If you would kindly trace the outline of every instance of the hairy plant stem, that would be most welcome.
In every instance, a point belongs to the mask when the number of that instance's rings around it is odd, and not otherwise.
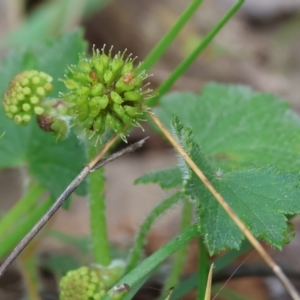
[[[28,189],[27,193],[20,199],[18,201],[4,216],[0,221],[0,240],[4,238],[4,235],[9,233],[12,229],[14,227],[18,224],[22,217],[24,216],[34,208],[39,198],[46,190],[39,184],[31,184]]]
[[[146,241],[147,234],[148,234],[151,227],[156,219],[173,205],[181,200],[184,195],[180,192],[179,192],[166,199],[156,206],[147,217],[141,226],[140,225],[139,231],[136,237],[134,245],[129,255],[128,261],[125,269],[123,274],[126,274],[136,267],[140,259],[143,252],[143,247]]]
[[[156,45],[147,56],[141,66],[143,70],[149,71],[154,65],[161,57],[168,48],[172,42],[176,37],[184,26],[187,23],[203,1],[204,0],[193,0],[187,7],[179,17],[176,22],[172,27],[163,37]]]
[[[106,214],[105,193],[105,183],[104,168],[102,168],[90,174],[89,179],[89,200],[90,222],[90,228],[92,247],[92,251],[94,258],[94,262],[103,266],[108,266],[111,262],[111,257],[108,237],[107,228]],[[89,147],[89,159],[93,159],[99,151],[94,145]]]
[[[188,244],[185,244],[184,246],[179,249],[175,255],[175,258],[170,273],[164,286],[164,292],[168,292],[171,288],[177,285],[180,280],[180,277],[182,273],[186,260],[188,247]],[[186,199],[185,200],[183,206],[182,212],[182,216],[180,230],[182,232],[188,228],[191,224],[192,219],[193,207],[192,203]]]
[[[217,24],[203,39],[202,41],[189,56],[188,56],[178,65],[170,75],[155,91],[157,95],[149,100],[147,103],[149,106],[153,106],[158,103],[160,97],[166,93],[171,87],[182,75],[190,66],[218,33],[232,17],[237,11],[240,7],[243,4],[244,0],[238,0],[232,7]]]

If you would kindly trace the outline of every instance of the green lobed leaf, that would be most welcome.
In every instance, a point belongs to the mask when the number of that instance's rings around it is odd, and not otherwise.
[[[253,166],[262,167],[271,165],[280,170],[295,171],[300,169],[300,117],[290,110],[288,104],[273,95],[256,93],[248,87],[224,85],[212,83],[203,88],[199,96],[192,93],[173,93],[161,98],[160,107],[154,110],[159,118],[169,127],[173,114],[177,115],[185,125],[193,129],[195,142],[200,145],[203,152],[214,165],[229,170],[233,168],[241,168],[247,166]]]
[[[43,132],[39,128],[34,120],[27,126],[22,127],[15,124],[5,116],[1,105],[0,112],[0,132],[5,132],[0,147],[0,168],[11,167],[16,167],[27,165],[30,173],[50,191],[54,197],[57,197],[74,178],[82,168],[86,162],[86,156],[83,145],[72,132],[67,139],[61,142],[57,142],[55,137],[50,133]],[[81,30],[43,43],[38,43],[10,54],[2,61],[0,71],[1,80],[0,83],[0,94],[3,95],[10,81],[15,75],[24,70],[33,68],[48,72],[53,78],[54,91],[50,95],[56,98],[61,86],[57,79],[63,76],[67,64],[76,63],[78,59],[78,53],[86,50],[86,44],[83,40]],[[84,183],[78,187],[77,192],[82,195],[86,194],[86,184]]]
[[[174,167],[170,168],[158,171],[155,171],[147,173],[135,180],[134,184],[140,184],[157,183],[162,189],[166,190],[177,187],[177,186],[181,185],[181,173],[178,167]]]
[[[193,140],[191,134],[191,130],[183,127],[178,118],[174,118],[173,125],[174,129],[174,133],[181,144],[196,164],[204,173],[210,181],[231,207],[257,238],[264,240],[277,248],[281,248],[286,243],[289,232],[289,228],[287,224],[287,215],[292,215],[300,213],[300,190],[299,186],[300,180],[300,175],[297,173],[290,173],[280,172],[271,167],[267,167],[262,169],[254,168],[235,170],[225,173],[213,171],[197,144]],[[210,254],[214,254],[226,248],[234,248],[238,249],[244,237],[242,233],[192,170],[189,168],[181,158],[181,168],[185,185],[186,193],[190,195],[197,201],[198,207],[198,221],[199,229],[204,238],[209,250]]]

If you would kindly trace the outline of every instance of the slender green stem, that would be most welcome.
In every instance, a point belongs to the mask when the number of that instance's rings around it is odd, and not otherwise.
[[[154,106],[158,102],[160,97],[168,91],[171,87],[177,80],[189,67],[199,55],[206,47],[217,34],[231,18],[236,12],[240,7],[243,4],[244,0],[238,0],[224,16],[210,32],[206,35],[202,41],[190,55],[179,64],[171,74],[156,90],[157,96],[149,100],[147,104],[150,106]]]
[[[209,269],[208,253],[202,237],[199,237],[199,254],[198,273],[199,277],[198,281],[197,298],[199,300],[203,300],[205,297],[206,288]]]
[[[108,237],[107,230],[106,215],[105,192],[105,182],[104,169],[102,168],[90,174],[89,179],[89,198],[90,220],[91,239],[92,245],[92,250],[94,257],[95,263],[99,264],[103,266],[108,266],[111,262],[111,257]],[[97,147],[91,145],[89,151],[89,158],[93,159],[98,152]]]
[[[184,26],[189,20],[191,17],[197,10],[199,6],[203,1],[204,0],[193,0],[183,12],[172,27],[165,35],[156,45],[147,56],[145,60],[141,66],[142,69],[147,71],[151,69],[153,66],[160,58]]]
[[[146,280],[147,276],[150,276],[151,272],[157,268],[162,262],[179,249],[184,245],[194,238],[199,234],[197,224],[194,224],[187,229],[182,233],[173,239],[139,264],[136,268],[119,280],[119,282],[115,285],[121,285],[119,284],[127,283],[131,288],[128,294],[127,293],[123,300],[128,300],[132,298],[132,295],[135,289],[135,285],[139,283],[141,279]],[[104,297],[104,300],[112,299],[108,295]],[[113,289],[108,292],[110,293],[114,293]]]
[[[164,292],[170,291],[169,290],[169,289],[177,285],[180,279],[180,276],[182,272],[184,265],[186,261],[188,246],[188,244],[185,244],[184,246],[177,251],[173,264],[170,274],[164,286]],[[193,209],[192,203],[190,201],[186,200],[185,200],[182,212],[181,228],[181,232],[182,232],[188,228],[191,224]]]
[[[173,205],[181,200],[184,195],[180,192],[179,192],[166,199],[156,206],[151,212],[140,227],[136,238],[135,243],[129,255],[128,261],[125,269],[124,274],[126,274],[136,267],[140,259],[146,239],[146,237],[151,227],[156,219]]]
[[[0,249],[0,259],[1,259],[16,246],[16,245],[32,228],[38,221],[46,212],[49,208],[53,202],[53,198],[49,198],[28,214],[28,216],[13,229],[8,236],[7,236],[0,241],[1,246]]]
[[[22,216],[26,215],[26,213],[30,212],[35,205],[39,198],[45,191],[45,190],[41,185],[37,184],[32,184],[29,188],[27,192],[5,215],[0,221],[0,239],[2,239],[12,228],[18,224]]]

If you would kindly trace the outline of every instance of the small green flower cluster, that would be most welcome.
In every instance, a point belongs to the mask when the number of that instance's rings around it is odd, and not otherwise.
[[[70,271],[61,279],[60,284],[60,300],[102,300],[106,292],[106,287],[102,280],[101,282],[101,277],[97,271],[98,270],[86,267],[82,267],[78,269]]]
[[[151,90],[144,91],[143,80],[148,76],[142,71],[133,67],[133,60],[129,56],[124,60],[125,50],[123,53],[119,52],[113,58],[110,50],[108,55],[104,54],[104,47],[101,51],[93,49],[93,54],[91,58],[86,58],[80,57],[79,64],[70,66],[71,75],[62,80],[66,86],[70,91],[60,96],[69,104],[68,114],[74,119],[74,124],[81,126],[86,134],[90,137],[95,134],[100,135],[104,133],[107,126],[124,137],[124,133],[127,126],[140,126],[138,122],[143,114],[147,109],[143,102],[145,98],[145,94]]]
[[[16,124],[24,125],[28,124],[34,114],[37,116],[37,121],[40,128],[45,131],[54,132],[58,139],[66,138],[71,125],[74,125],[89,138],[96,136],[96,143],[107,128],[114,130],[126,141],[125,132],[129,126],[140,126],[139,122],[142,118],[143,113],[148,109],[144,102],[147,93],[151,93],[150,89],[144,90],[147,85],[143,85],[143,80],[149,76],[140,70],[140,65],[135,69],[133,65],[134,61],[130,56],[124,58],[126,51],[112,56],[112,47],[106,56],[104,48],[100,51],[93,49],[93,54],[91,58],[79,57],[79,63],[68,67],[71,74],[62,80],[69,91],[60,95],[60,99],[43,99],[52,89],[52,77],[45,73],[34,70],[24,71],[13,78],[4,96],[3,107],[7,117],[13,119]]]
[[[52,77],[47,74],[43,72],[39,72],[35,70],[27,70],[20,73],[14,77],[4,95],[3,105],[4,111],[7,117],[14,120],[16,124],[24,125],[28,124],[31,119],[33,113],[37,115],[42,115],[44,112],[44,108],[40,104],[41,100],[52,90]]]

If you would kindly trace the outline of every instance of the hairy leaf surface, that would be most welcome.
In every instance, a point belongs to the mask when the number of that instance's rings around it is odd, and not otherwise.
[[[298,115],[290,110],[287,103],[270,94],[259,94],[244,86],[230,86],[213,83],[205,86],[199,96],[192,93],[172,93],[162,98],[160,102],[160,107],[155,110],[159,118],[169,127],[174,113],[185,125],[193,129],[195,142],[199,145],[207,157],[214,165],[228,170],[252,166],[262,167],[271,165],[280,170],[295,171],[300,170],[300,119]]]
[[[300,212],[300,189],[299,187],[300,177],[298,173],[277,172],[273,167],[240,169],[222,173],[214,171],[201,151],[199,147],[193,140],[191,135],[192,131],[182,126],[178,118],[175,118],[173,122],[174,133],[178,140],[193,160],[231,207],[257,238],[264,240],[277,248],[281,248],[286,242],[289,229],[287,223],[287,215],[293,215]],[[206,243],[211,254],[214,254],[226,248],[239,248],[239,247],[244,236],[234,223],[194,172],[187,165],[181,158],[181,168],[186,192],[196,200],[198,205],[198,223],[201,234],[204,235]]]

